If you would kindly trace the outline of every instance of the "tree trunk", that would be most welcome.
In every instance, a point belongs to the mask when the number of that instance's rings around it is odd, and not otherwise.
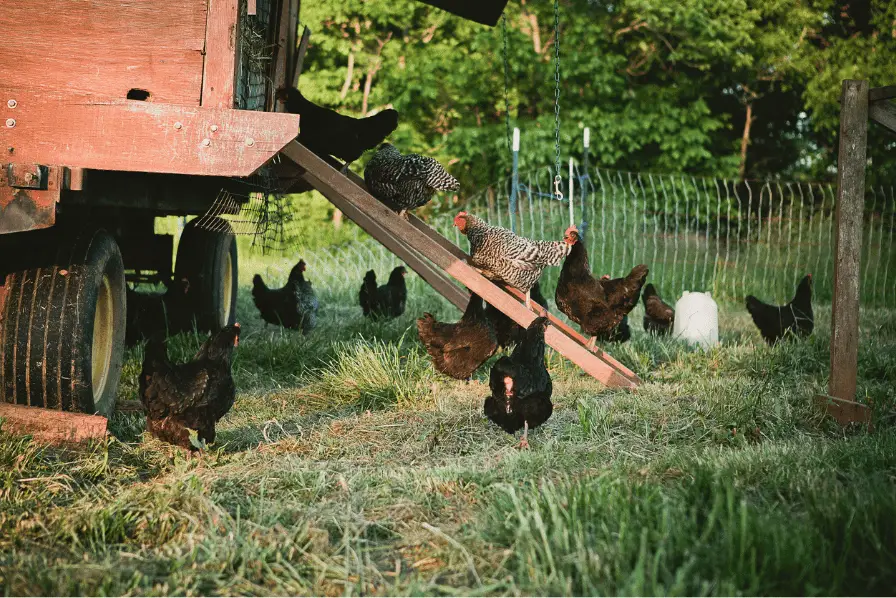
[[[354,52],[350,51],[348,58],[348,63],[346,75],[343,86],[341,90],[340,95],[341,99],[345,99],[350,88],[353,77],[354,64],[355,60]]]
[[[750,134],[751,124],[753,119],[752,114],[752,102],[746,104],[746,116],[741,143],[739,174],[739,178],[743,181],[746,171],[747,151],[750,139]]]

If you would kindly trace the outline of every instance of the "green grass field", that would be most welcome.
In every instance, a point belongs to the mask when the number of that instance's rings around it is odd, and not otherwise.
[[[635,392],[605,389],[552,351],[547,358],[554,381],[555,416],[530,435],[531,451],[516,450],[516,441],[481,416],[489,368],[483,367],[470,385],[435,374],[417,338],[413,320],[427,310],[446,320],[459,316],[414,276],[406,315],[383,325],[364,321],[355,303],[355,279],[338,288],[317,288],[324,307],[320,329],[308,338],[262,326],[245,285],[238,305],[243,334],[233,368],[239,391],[235,408],[219,425],[218,443],[205,454],[191,456],[144,436],[142,416],[121,414],[112,420],[113,439],[80,450],[52,448],[0,433],[0,586],[6,595],[127,594],[143,595],[448,594],[708,594],[888,594],[896,587],[896,442],[892,421],[896,376],[896,310],[863,311],[860,362],[860,394],[875,405],[876,431],[844,430],[820,417],[810,398],[826,388],[830,308],[818,306],[816,334],[807,342],[768,349],[738,306],[726,306],[721,315],[723,346],[707,353],[642,335],[639,308],[632,314],[633,342],[609,349],[645,380]],[[129,354],[120,397],[134,400],[142,350]],[[249,258],[240,263],[243,283],[269,266],[271,261]],[[171,352],[182,359],[202,340],[185,335],[171,342]]]

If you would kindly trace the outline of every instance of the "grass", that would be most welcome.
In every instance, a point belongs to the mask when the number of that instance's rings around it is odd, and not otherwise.
[[[489,369],[483,367],[469,384],[436,375],[416,337],[413,320],[426,310],[445,320],[459,316],[412,276],[407,314],[389,323],[365,322],[354,305],[355,283],[336,286],[313,274],[323,306],[320,329],[307,338],[262,324],[244,287],[237,312],[244,331],[233,368],[239,392],[235,407],[219,426],[218,444],[193,457],[143,435],[142,416],[118,415],[110,422],[115,437],[80,448],[50,447],[0,432],[0,586],[5,594],[270,595],[323,594],[709,594],[883,594],[896,587],[896,443],[891,422],[896,384],[896,310],[872,309],[862,313],[859,394],[875,406],[875,431],[841,429],[817,414],[810,397],[826,388],[829,309],[819,305],[817,333],[807,342],[768,349],[737,306],[725,306],[721,347],[706,352],[640,334],[640,308],[632,316],[634,341],[609,349],[645,380],[636,392],[605,389],[553,352],[546,357],[555,383],[553,418],[530,435],[531,451],[515,450],[516,441],[481,416]],[[279,285],[287,265],[250,257],[241,261],[243,285],[259,270]],[[122,398],[134,399],[142,350],[130,353],[121,388]],[[172,352],[185,359],[203,339],[184,334],[171,342]]]

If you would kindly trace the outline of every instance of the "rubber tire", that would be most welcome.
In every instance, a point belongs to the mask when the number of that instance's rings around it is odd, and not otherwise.
[[[187,223],[183,230],[177,252],[175,275],[177,279],[186,278],[189,284],[188,297],[197,331],[214,333],[224,327],[235,323],[238,287],[238,267],[236,238],[229,223],[220,217],[197,219]],[[228,315],[225,319],[226,308],[225,303],[227,294],[225,288],[226,275],[228,257],[230,261],[230,302]]]
[[[113,237],[103,230],[95,229],[72,234],[59,230],[42,248],[48,255],[39,265],[8,273],[6,280],[8,291],[0,331],[0,380],[5,400],[25,405],[110,416],[114,411],[124,356],[125,311],[126,307],[124,267],[119,249]],[[93,344],[95,315],[104,279],[108,281],[107,312],[111,311],[111,327],[106,327],[110,334],[108,359],[101,393],[95,400],[93,382]]]

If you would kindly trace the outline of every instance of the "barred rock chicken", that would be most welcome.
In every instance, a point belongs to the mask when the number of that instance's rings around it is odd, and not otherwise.
[[[468,305],[460,321],[452,324],[439,322],[429,312],[417,320],[418,334],[432,359],[434,366],[439,372],[460,380],[469,379],[476,370],[497,351],[497,342],[494,331],[484,312],[482,299],[477,294],[472,294]]]
[[[301,259],[292,269],[284,287],[277,289],[268,288],[260,275],[256,274],[253,278],[253,300],[260,313],[263,320],[267,323],[282,326],[289,329],[301,329],[303,334],[308,334],[316,326],[319,303],[311,282],[305,280],[304,275],[306,263]]]
[[[663,301],[659,296],[654,285],[650,283],[644,287],[642,296],[645,312],[643,319],[643,326],[645,331],[649,333],[654,333],[658,335],[667,335],[671,333],[673,327],[675,314],[674,309]]]
[[[551,399],[552,389],[552,381],[544,363],[545,346],[544,333],[548,323],[545,311],[542,316],[535,319],[526,330],[525,337],[516,347],[511,355],[503,357],[495,363],[490,372],[490,383],[491,395],[485,399],[484,413],[493,422],[511,434],[523,428],[523,435],[519,444],[520,448],[528,448],[528,429],[537,427],[549,419],[553,410]]]
[[[789,332],[800,337],[810,336],[814,328],[814,318],[812,306],[812,279],[811,274],[807,274],[799,283],[793,300],[785,306],[773,306],[762,302],[752,295],[746,297],[746,306],[762,336],[769,345],[773,345]]]
[[[437,191],[451,191],[459,189],[459,182],[444,169],[435,159],[414,154],[403,155],[391,144],[386,143],[380,146],[377,152],[365,167],[364,179],[370,193],[393,210],[398,210],[400,215],[406,219],[408,210],[422,206],[430,201]]]
[[[208,339],[199,350],[192,361],[179,365],[172,364],[168,358],[164,337],[158,334],[153,336],[148,342],[139,383],[140,398],[146,413],[147,428],[151,435],[163,441],[191,450],[198,448],[191,442],[190,431],[195,430],[199,441],[212,444],[215,439],[215,425],[233,406],[235,398],[235,387],[231,374],[231,362],[233,350],[238,344],[240,329],[239,323],[223,329]]]
[[[583,332],[592,336],[588,344],[589,348],[593,350],[596,345],[597,340],[610,338],[617,334],[616,329],[638,302],[640,292],[649,270],[643,265],[636,266],[627,277],[610,280],[608,276],[601,280],[595,279],[591,272],[586,248],[579,238],[577,232],[573,230],[567,233],[567,238],[571,239],[572,247],[561,271],[555,295],[555,300],[559,309],[580,326]]]
[[[403,266],[398,266],[392,270],[387,284],[378,287],[375,271],[370,269],[366,274],[359,293],[359,300],[364,316],[375,318],[394,318],[404,314],[407,296],[407,291],[405,282],[406,270]]]
[[[188,295],[190,286],[187,278],[183,277],[169,285],[165,293],[143,293],[126,288],[126,326],[125,341],[128,348],[143,340],[148,339],[157,334],[174,334],[192,329],[192,312],[190,308]]]
[[[499,347],[504,348],[521,342],[525,335],[525,329],[508,316],[490,304],[486,304],[486,315],[493,326]],[[540,290],[540,282],[536,282],[532,288],[530,293],[532,301],[543,308],[547,309],[547,301],[542,294]]]
[[[470,243],[470,264],[477,269],[488,279],[513,286],[526,294],[526,306],[531,307],[530,290],[539,279],[545,267],[558,265],[570,253],[571,247],[570,234],[576,230],[573,226],[568,229],[564,241],[535,241],[520,237],[506,229],[488,224],[479,218],[462,210],[454,219],[454,225],[467,236]]]
[[[371,116],[360,119],[342,115],[333,110],[316,105],[305,98],[298,89],[289,87],[279,89],[276,94],[278,99],[284,100],[286,112],[302,115],[298,141],[320,157],[334,156],[346,162],[344,169],[352,162],[358,159],[364,152],[377,146],[398,126],[398,113],[394,110],[388,109]]]

